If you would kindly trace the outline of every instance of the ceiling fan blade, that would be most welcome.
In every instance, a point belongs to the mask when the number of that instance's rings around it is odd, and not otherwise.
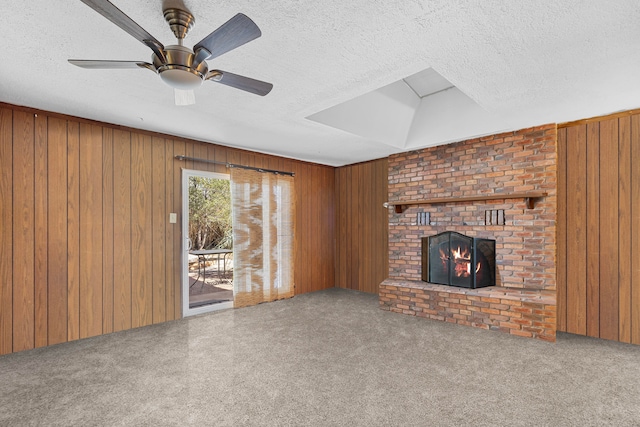
[[[193,90],[186,90],[174,89],[175,105],[180,106],[192,105],[195,104],[195,94]]]
[[[70,59],[68,62],[79,67],[89,69],[122,69],[145,68],[149,68],[154,71],[156,71],[152,64],[141,61],[134,61],[100,60],[82,60]]]
[[[261,31],[253,21],[244,14],[239,13],[222,25],[195,45],[193,49],[195,53],[201,48],[205,49],[211,54],[205,59],[211,59],[219,56],[240,46],[261,36]]]
[[[154,46],[161,51],[165,49],[162,44],[139,25],[114,5],[107,0],[80,0],[84,3],[99,13],[142,43],[152,48]]]
[[[210,80],[232,87],[255,94],[262,96],[267,95],[272,90],[273,86],[272,84],[235,74],[219,70],[211,70],[207,75],[206,80]]]

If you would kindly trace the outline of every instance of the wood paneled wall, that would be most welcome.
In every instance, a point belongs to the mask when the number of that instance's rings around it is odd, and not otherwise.
[[[335,173],[336,191],[336,266],[335,283],[339,287],[378,294],[378,285],[388,277],[388,219],[389,211],[382,206],[387,200],[388,176],[388,159],[383,159],[337,168]]]
[[[640,114],[623,114],[559,126],[558,134],[558,330],[567,332],[629,343],[640,344],[640,242]]]
[[[180,155],[295,172],[296,191],[295,290],[297,294],[334,287],[334,168],[130,129],[0,103],[0,355],[181,318],[180,263],[181,239],[181,168],[226,172],[225,166],[174,160],[174,156]],[[178,213],[178,223],[168,223],[169,212]]]

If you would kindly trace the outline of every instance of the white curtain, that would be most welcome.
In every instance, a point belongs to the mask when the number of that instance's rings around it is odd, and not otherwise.
[[[233,207],[233,245],[234,267],[233,282],[235,307],[242,307],[280,299],[292,297],[294,293],[293,272],[293,250],[294,218],[293,177],[236,168],[231,168],[231,191]]]

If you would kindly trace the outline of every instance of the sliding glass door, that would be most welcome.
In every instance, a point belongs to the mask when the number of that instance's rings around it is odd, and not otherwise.
[[[182,170],[182,234],[183,238],[182,257],[182,287],[183,317],[221,309],[232,308],[234,303],[233,292],[233,247],[230,186],[229,176],[224,174],[192,170]]]

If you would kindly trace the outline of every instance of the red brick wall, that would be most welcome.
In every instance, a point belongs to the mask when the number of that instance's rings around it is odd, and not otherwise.
[[[519,199],[409,206],[403,213],[397,214],[390,210],[389,225],[389,278],[421,281],[421,237],[450,230],[473,236],[496,239],[496,255],[497,285],[502,287],[556,290],[555,258],[556,254],[556,151],[557,131],[556,124],[536,127],[389,156],[389,202],[487,194],[535,191],[545,191],[549,196],[537,200],[534,209],[527,209],[523,199]],[[505,225],[485,225],[485,210],[505,209]],[[421,211],[430,212],[431,226],[416,226],[416,214]]]

